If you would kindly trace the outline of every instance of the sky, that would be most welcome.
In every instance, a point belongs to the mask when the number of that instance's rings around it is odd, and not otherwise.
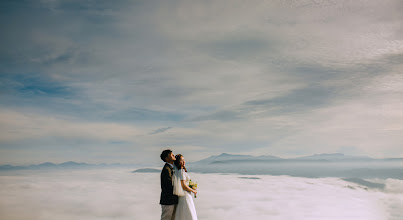
[[[231,0],[198,1],[190,0],[110,1],[6,0],[0,3],[0,158],[0,163],[13,165],[72,161],[92,163],[146,163],[161,164],[160,153],[167,148],[184,155],[187,161],[195,161],[223,153],[259,155],[273,155],[287,158],[320,153],[338,153],[376,157],[403,157],[403,25],[403,3],[398,0],[300,0],[247,1]]]
[[[354,183],[335,178],[301,178],[285,176],[251,176],[190,173],[191,178],[198,183],[198,192],[197,197],[194,201],[198,219],[302,219],[306,220],[335,219],[398,220],[402,218],[403,199],[403,181],[394,179],[379,180],[385,185],[385,189],[370,188]],[[0,190],[0,218],[5,219],[74,219],[80,220],[103,219],[159,219],[161,212],[161,208],[159,204],[160,189],[159,180],[159,173],[131,173],[126,170],[93,169],[95,170],[82,170],[24,171],[0,176],[2,186]]]

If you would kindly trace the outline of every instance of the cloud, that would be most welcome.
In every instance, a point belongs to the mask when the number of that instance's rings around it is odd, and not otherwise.
[[[164,132],[168,130],[172,129],[172,127],[167,127],[163,128],[160,128],[150,133],[152,135]]]
[[[37,73],[28,74],[8,74],[6,73],[1,75],[1,82],[2,86],[3,94],[13,94],[17,96],[22,96],[35,97],[39,96],[54,97],[67,98],[72,96],[75,94],[74,88],[69,87],[64,84],[63,83],[51,78]]]
[[[384,189],[378,189],[370,188],[366,190],[361,185],[334,178],[321,178],[317,179],[299,178],[284,176],[268,176],[260,175],[253,179],[249,176],[210,174],[201,174],[189,172],[190,177],[198,183],[198,198],[194,199],[197,214],[199,219],[243,219],[247,218],[260,219],[291,219],[295,218],[314,219],[327,219],[331,218],[344,219],[352,218],[369,219],[383,219],[399,217],[403,204],[401,200],[402,180],[388,179],[378,183],[385,185]],[[159,174],[151,173],[133,173],[127,169],[97,169],[93,170],[38,171],[32,172],[22,171],[1,176],[0,203],[0,217],[6,219],[24,219],[28,218],[49,219],[90,219],[99,218],[140,219],[159,218],[161,209],[158,203],[160,194]],[[43,198],[48,202],[40,202]]]
[[[5,132],[0,139],[3,141],[10,141],[22,139],[33,139],[43,137],[84,138],[96,140],[123,139],[129,140],[134,138],[135,136],[143,134],[138,128],[132,126],[128,126],[112,123],[88,123],[80,121],[73,121],[66,118],[60,118],[46,117],[29,113],[27,114],[10,111],[2,110],[0,114],[3,129]]]
[[[315,109],[321,106],[327,106],[329,102],[334,100],[333,97],[335,96],[334,91],[329,88],[325,88],[318,86],[309,86],[302,89],[297,89],[283,96],[271,99],[265,100],[254,100],[244,103],[244,105],[249,106],[263,107],[269,109],[279,107],[278,111],[282,113],[292,111],[304,111],[306,108],[311,109]]]
[[[123,154],[135,151],[147,160],[152,160],[154,154],[167,144],[183,149],[190,159],[218,152],[230,152],[292,156],[299,154],[328,153],[347,146],[356,149],[357,154],[393,156],[403,154],[399,147],[402,140],[395,134],[401,129],[399,113],[402,87],[399,83],[403,50],[401,5],[397,0],[377,1],[368,0],[350,1],[231,1],[225,0],[206,2],[177,0],[172,2],[156,1],[137,2],[129,1],[110,2],[54,1],[26,1],[22,2],[2,1],[0,5],[8,10],[0,14],[0,26],[4,33],[0,38],[3,46],[0,50],[0,106],[8,110],[3,116],[31,115],[39,120],[29,119],[35,125],[40,124],[42,129],[26,129],[25,123],[7,121],[3,126],[22,133],[12,134],[1,143],[3,152],[7,149],[7,154],[24,155],[9,147],[30,145],[25,140],[29,139],[37,151],[55,157],[38,146],[68,143],[88,152],[96,143],[99,150],[112,151],[110,145],[99,142],[128,144],[115,144]],[[151,134],[168,125],[175,128],[151,138]],[[186,152],[186,146],[195,146],[204,152]],[[105,160],[106,158],[94,153],[89,160]],[[73,152],[59,147],[66,157]],[[128,133],[140,133],[133,139]],[[14,160],[22,162],[26,159],[22,156]]]

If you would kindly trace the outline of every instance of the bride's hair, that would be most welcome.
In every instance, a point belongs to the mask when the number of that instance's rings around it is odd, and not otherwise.
[[[175,156],[176,160],[174,161],[174,165],[178,168],[176,169],[181,169],[180,160],[183,155],[179,154],[178,154]],[[185,171],[186,173],[187,171],[187,170],[185,166],[183,166],[183,168]]]

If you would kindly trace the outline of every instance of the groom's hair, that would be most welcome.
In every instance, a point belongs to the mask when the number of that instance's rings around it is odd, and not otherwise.
[[[166,162],[165,159],[172,151],[169,149],[162,151],[162,152],[160,156],[163,161]]]

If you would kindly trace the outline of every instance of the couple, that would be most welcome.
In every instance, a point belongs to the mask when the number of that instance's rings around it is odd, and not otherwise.
[[[175,156],[170,149],[162,151],[160,158],[165,162],[166,162],[161,172],[161,193],[160,202],[162,210],[161,220],[197,220],[196,212],[193,200],[191,193],[192,191],[196,196],[197,191],[189,187],[190,178],[185,167],[185,162],[184,157],[180,154]]]

